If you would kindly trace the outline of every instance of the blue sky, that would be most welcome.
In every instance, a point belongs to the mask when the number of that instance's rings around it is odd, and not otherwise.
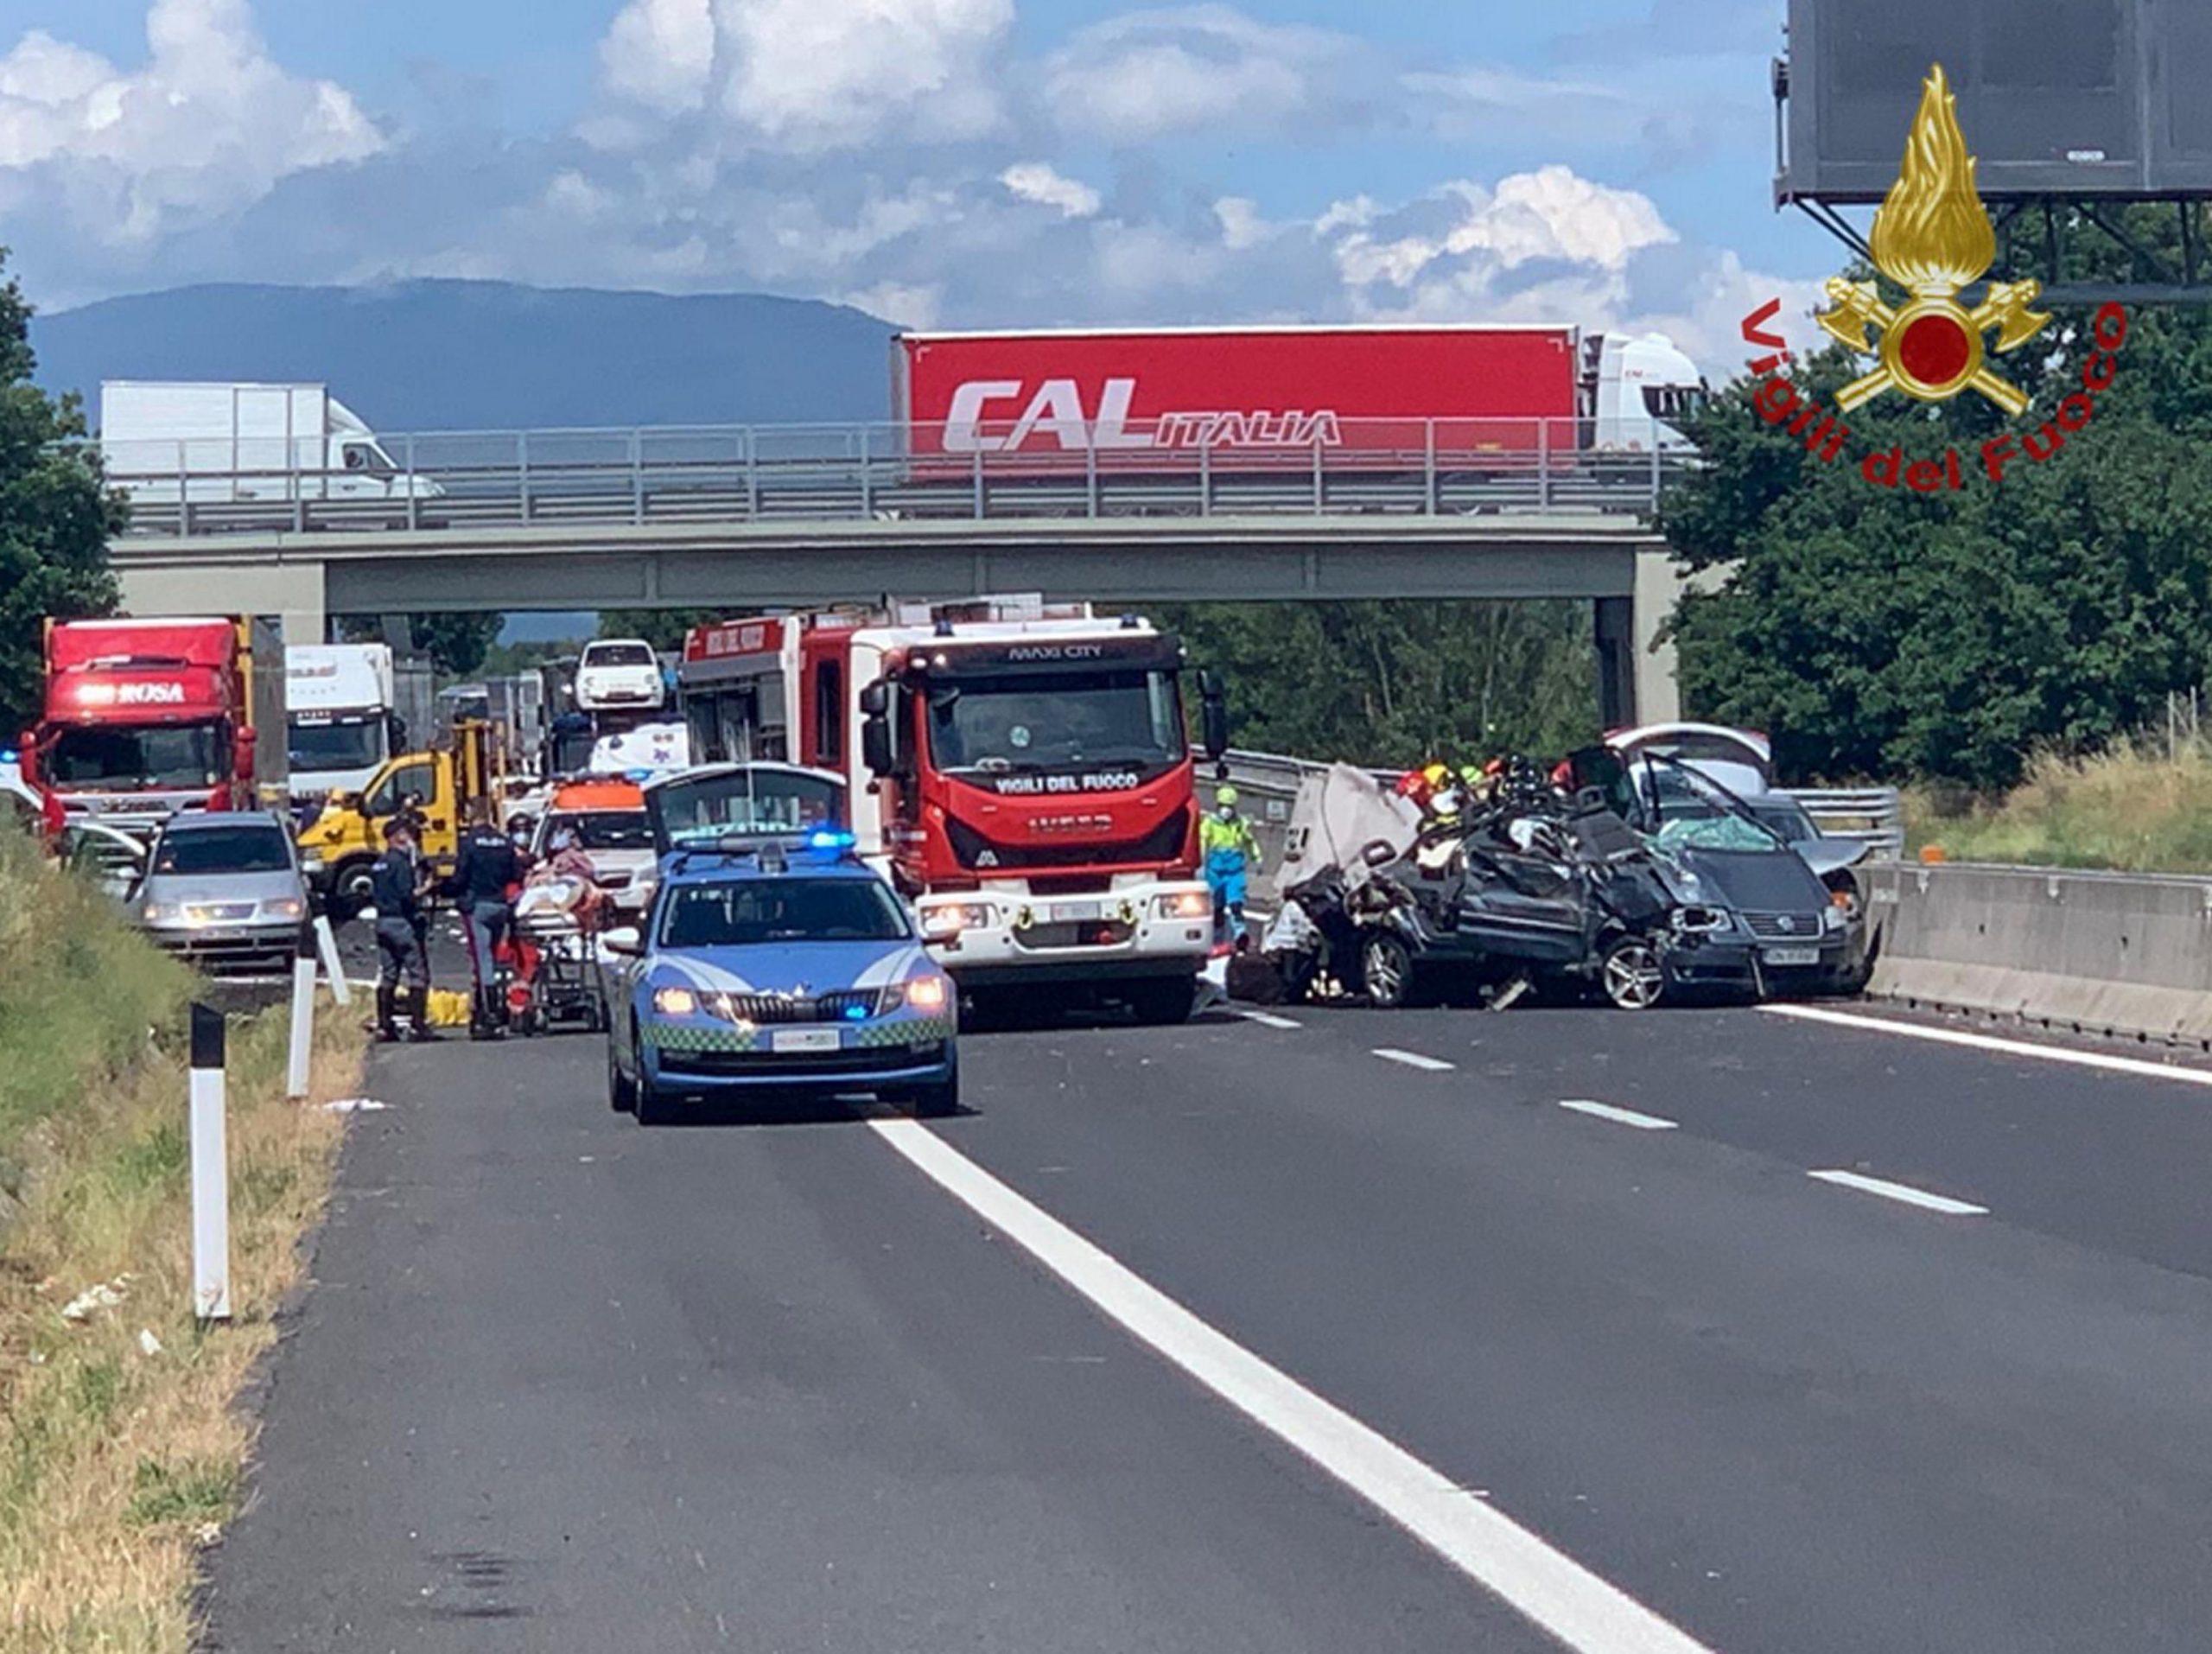
[[[1835,251],[1809,224],[1771,212],[1766,63],[1779,45],[1783,0],[1559,0],[1554,4],[1314,0],[1145,6],[1098,0],[0,0],[0,232],[34,296],[49,307],[195,280],[354,283],[427,274],[679,290],[758,289],[848,301],[906,324],[968,325],[1300,318],[1559,320],[1667,330],[1719,372],[1735,358],[1734,319],[1771,293],[1798,307]]]

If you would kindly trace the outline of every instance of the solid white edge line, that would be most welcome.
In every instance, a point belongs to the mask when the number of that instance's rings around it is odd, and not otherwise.
[[[1712,1654],[1703,1644],[1490,1505],[1462,1491],[1452,1479],[1230,1339],[911,1119],[874,1118],[868,1124],[912,1164],[1122,1327],[1393,1520],[1452,1566],[1580,1654]]]
[[[1894,1182],[1840,1169],[1810,1170],[1807,1174],[1813,1179],[1954,1217],[1987,1215],[1988,1208]]]
[[[1382,1059],[1428,1072],[1444,1072],[1454,1069],[1456,1065],[1449,1061],[1397,1048],[1372,1048],[1371,1054]]]
[[[1236,1012],[1243,1019],[1269,1028],[1280,1030],[1294,1030],[1300,1028],[1303,1025],[1296,1020],[1262,1011],[1243,1009]]]
[[[1643,1130],[1663,1130],[1678,1129],[1679,1122],[1586,1099],[1562,1099],[1557,1104],[1562,1109]]]
[[[1757,1008],[1765,1013],[1803,1021],[1880,1032],[1938,1043],[2184,1084],[2212,1086],[2212,1071],[2179,1067],[2145,1059],[2040,1045],[1961,1030],[1935,1027],[1808,1006],[1767,1004]]]

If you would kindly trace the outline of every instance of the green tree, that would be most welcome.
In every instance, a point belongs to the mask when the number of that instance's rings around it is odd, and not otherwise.
[[[730,614],[745,612],[741,609],[675,609],[602,612],[598,615],[598,637],[603,639],[640,639],[661,653],[680,653],[688,630],[724,618]]]
[[[78,398],[53,398],[30,382],[35,362],[27,335],[33,309],[12,276],[0,288],[0,741],[36,721],[42,702],[42,620],[111,614],[118,601],[118,589],[107,562],[107,542],[124,528],[128,514],[123,496],[105,485],[97,450],[83,442],[87,429]]]
[[[1194,664],[1222,671],[1228,682],[1236,741],[1243,747],[1380,765],[1408,765],[1436,756],[1475,757],[1506,751],[1556,754],[1592,738],[1597,731],[1596,671],[1589,607],[1573,601],[1484,602],[1397,601],[1169,605],[1154,608],[1154,619],[1182,634]]]
[[[480,671],[505,622],[504,615],[498,614],[448,613],[412,616],[411,625],[418,645],[429,654],[440,674],[454,678],[467,678]]]
[[[1704,463],[1664,500],[1661,523],[1678,556],[1709,588],[1686,598],[1675,623],[1686,703],[1695,715],[1767,729],[1786,777],[1935,777],[1993,789],[2012,784],[2036,748],[2094,749],[2155,716],[2170,691],[2206,682],[2212,660],[2212,319],[2202,308],[2133,306],[2114,385],[2096,398],[2094,418],[2044,463],[2014,459],[1993,483],[1980,465],[1984,442],[2039,430],[2080,381],[2094,345],[2090,312],[2068,309],[2035,344],[1993,364],[2035,398],[2018,421],[1972,394],[1929,408],[1890,392],[1846,417],[1852,431],[1843,459],[1828,463],[1758,411],[1749,383],[1730,386],[1693,425]],[[1872,485],[1859,468],[1866,455],[1893,450],[1904,461],[1958,452],[1963,487],[1929,493]],[[1792,368],[1794,383],[1826,409],[1865,363],[1834,347]],[[2119,249],[2076,249],[2069,276],[2124,280],[2130,265]],[[2160,226],[2148,213],[2130,221],[2139,238],[2156,239]]]

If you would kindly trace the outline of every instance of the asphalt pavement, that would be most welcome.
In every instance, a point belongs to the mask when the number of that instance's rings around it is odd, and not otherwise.
[[[647,1131],[606,1108],[601,1041],[588,1037],[381,1051],[369,1087],[386,1110],[357,1116],[308,1295],[274,1363],[251,1505],[213,1562],[210,1644],[219,1650],[1452,1650],[1556,1648],[1531,1615],[1591,1651],[2202,1651],[2212,1638],[2212,1244],[2195,1186],[2212,1138],[2212,1086],[1744,1010],[1380,1013],[1304,1009],[1166,1029],[1069,1026],[966,1040],[967,1114],[924,1129],[834,1103]]]

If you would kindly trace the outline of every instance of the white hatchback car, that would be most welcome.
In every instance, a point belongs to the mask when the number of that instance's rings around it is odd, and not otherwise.
[[[578,709],[586,711],[658,709],[664,703],[665,690],[661,667],[650,645],[640,639],[601,639],[586,645],[582,652],[575,678],[575,697]]]

